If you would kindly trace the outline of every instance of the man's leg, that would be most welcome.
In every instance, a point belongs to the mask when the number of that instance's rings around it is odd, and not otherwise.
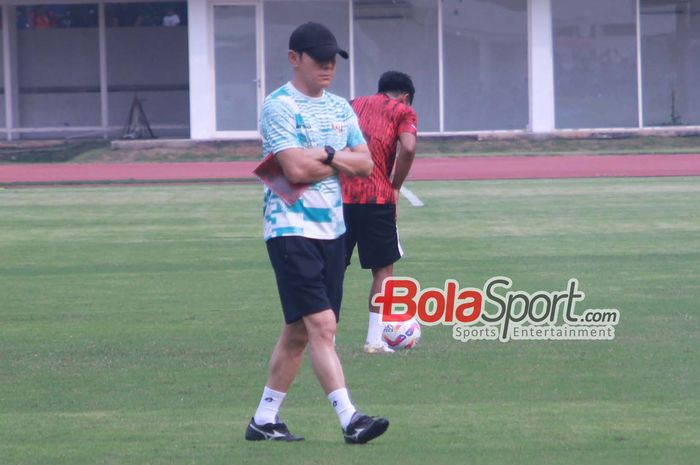
[[[385,345],[382,340],[382,335],[384,326],[381,321],[380,307],[372,304],[372,300],[375,295],[380,293],[382,289],[382,284],[385,279],[393,276],[393,263],[386,266],[372,269],[372,274],[373,278],[369,295],[368,303],[369,311],[369,318],[365,349],[366,352],[389,352],[393,351]]]
[[[364,227],[358,228],[357,244],[361,265],[365,269],[372,269],[372,282],[368,299],[368,329],[364,349],[365,353],[390,353],[394,351],[382,340],[384,326],[381,320],[380,307],[372,305],[372,300],[375,295],[381,292],[384,280],[393,276],[393,264],[403,256],[399,241],[395,217],[395,205],[379,205],[370,204],[358,206],[358,211],[361,215],[360,224]]]
[[[303,317],[309,340],[310,353],[313,369],[323,389],[336,412],[340,421],[346,443],[355,444],[364,443],[378,437],[386,431],[389,425],[388,419],[381,417],[371,417],[358,411],[352,403],[345,385],[345,379],[341,363],[335,349],[333,341],[337,325],[335,315],[332,310],[328,309],[324,311]]]
[[[274,270],[285,319],[294,323],[284,324],[268,365],[268,379],[258,408],[254,417],[257,424],[275,423],[278,411],[285,396],[298,372],[308,340],[300,309],[304,305],[294,298],[292,278],[300,274],[291,266],[299,263],[289,263],[287,259],[288,250],[298,246],[296,238],[279,237],[266,241],[266,247]]]
[[[312,366],[319,382],[327,395],[331,392],[338,389],[345,388],[345,380],[343,370],[334,346],[333,338],[335,335],[337,325],[335,315],[332,310],[329,309],[324,311],[305,316],[303,320],[308,338]]]
[[[269,364],[267,386],[274,390],[286,393],[289,389],[298,372],[308,340],[306,328],[302,319],[292,324],[284,324],[281,334],[273,351]]]
[[[372,305],[372,300],[375,295],[381,292],[382,288],[383,281],[387,278],[393,277],[393,263],[384,267],[372,269],[372,273],[373,279],[370,291],[369,298],[369,311],[373,313],[380,313],[380,307]]]
[[[308,340],[305,326],[302,320],[289,324],[285,324],[271,356],[268,368],[268,379],[255,414],[246,432],[246,440],[263,440],[268,439],[292,441],[304,439],[291,434],[283,423],[279,423],[278,416],[279,411],[288,391],[298,372]]]
[[[304,320],[309,340],[311,363],[318,380],[337,413],[341,424],[344,429],[348,426],[356,409],[350,399],[345,383],[344,373],[333,341],[337,326],[335,313],[329,309],[324,311],[305,316]]]

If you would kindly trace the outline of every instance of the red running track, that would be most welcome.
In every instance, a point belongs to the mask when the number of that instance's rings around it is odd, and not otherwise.
[[[662,155],[594,155],[572,156],[509,156],[442,158],[416,158],[409,180],[471,180],[616,177],[696,176],[700,176],[700,154],[666,154]],[[255,179],[252,172],[257,162],[245,161],[239,162],[167,163],[160,164],[140,163],[110,164],[42,164],[0,165],[0,185],[8,186],[65,184],[70,183],[85,184],[118,182],[190,182],[243,181]]]

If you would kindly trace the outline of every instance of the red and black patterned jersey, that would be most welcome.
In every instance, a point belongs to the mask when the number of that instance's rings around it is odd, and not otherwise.
[[[359,97],[350,102],[358,117],[361,130],[366,140],[374,162],[374,169],[368,178],[352,177],[341,174],[341,180],[343,199],[343,203],[364,204],[394,204],[394,198],[390,178],[395,163],[398,138],[403,132],[417,134],[417,115],[411,107],[382,93]]]

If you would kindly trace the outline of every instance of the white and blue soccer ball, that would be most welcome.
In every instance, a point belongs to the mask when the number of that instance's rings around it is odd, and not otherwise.
[[[415,318],[412,318],[404,322],[395,322],[385,323],[383,334],[383,339],[389,347],[396,350],[405,349],[410,349],[416,346],[420,340],[421,336],[421,326]]]

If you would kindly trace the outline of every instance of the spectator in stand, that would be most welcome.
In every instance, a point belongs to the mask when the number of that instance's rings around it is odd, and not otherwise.
[[[72,19],[72,13],[70,9],[66,9],[68,10],[65,10],[60,20],[60,27],[65,28],[69,28],[73,26]]]
[[[17,7],[17,29],[27,29],[31,28],[31,23],[25,7]]]
[[[49,29],[53,27],[53,23],[52,19],[50,15],[44,6],[38,6],[32,13],[30,18],[31,20],[32,27],[36,29]]]
[[[163,26],[168,27],[174,27],[180,25],[180,19],[178,15],[173,8],[168,8],[165,15],[163,19]]]

